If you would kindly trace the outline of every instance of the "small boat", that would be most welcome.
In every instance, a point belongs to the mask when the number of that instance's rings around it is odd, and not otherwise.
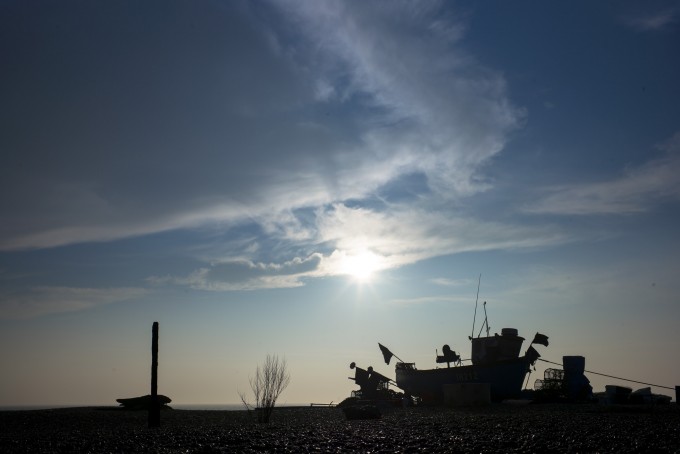
[[[152,401],[152,395],[145,395],[137,397],[129,398],[120,398],[115,400],[121,405],[119,406],[127,410],[148,410]],[[157,401],[161,408],[171,408],[166,405],[172,402],[170,398],[164,395],[159,394],[157,397]]]
[[[403,397],[403,393],[399,393],[389,388],[389,384],[395,384],[391,379],[373,370],[373,366],[366,369],[356,366],[355,362],[350,363],[350,369],[355,370],[355,376],[347,378],[354,381],[361,388],[352,392],[350,398],[344,401],[345,406],[350,402],[357,402],[361,403],[372,402],[390,403],[394,405],[400,405]],[[339,405],[343,406],[343,402]]]

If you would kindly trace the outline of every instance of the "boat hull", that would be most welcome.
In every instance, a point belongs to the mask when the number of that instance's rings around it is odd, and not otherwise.
[[[491,399],[496,401],[519,396],[526,376],[529,371],[530,361],[524,357],[501,361],[488,364],[463,366],[424,370],[396,368],[396,380],[397,386],[405,391],[426,401],[434,402],[443,400],[443,385],[461,383],[489,383]]]

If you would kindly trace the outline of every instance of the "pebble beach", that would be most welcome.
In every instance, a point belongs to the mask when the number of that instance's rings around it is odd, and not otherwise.
[[[127,411],[114,407],[92,407],[46,410],[0,411],[0,453],[237,453],[266,452],[333,452],[389,453],[444,452],[506,453],[583,452],[621,453],[632,452],[680,452],[680,407],[675,404],[660,406],[607,406],[592,404],[545,404],[541,405],[504,403],[472,408],[383,408],[381,419],[348,421],[340,408],[306,407],[276,409],[269,424],[256,424],[253,415],[245,411],[166,410],[161,413],[161,428],[148,429],[146,411]]]

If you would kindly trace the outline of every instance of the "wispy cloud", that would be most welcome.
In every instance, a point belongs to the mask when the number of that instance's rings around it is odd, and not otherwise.
[[[336,204],[316,211],[312,237],[303,241],[297,241],[294,250],[313,250],[310,255],[279,263],[271,262],[265,263],[246,258],[214,262],[183,277],[150,278],[151,282],[158,284],[172,283],[207,290],[251,290],[260,288],[293,287],[303,285],[306,278],[343,275],[348,273],[348,267],[357,260],[370,260],[375,271],[396,268],[434,257],[470,251],[509,250],[555,246],[570,241],[569,235],[553,227],[534,227],[478,221],[470,218],[459,218],[448,212],[420,209],[409,206],[392,207],[384,211]],[[459,285],[463,282],[439,281],[440,285]],[[290,241],[294,238],[281,238]]]
[[[22,319],[60,313],[80,311],[104,305],[126,301],[146,295],[148,290],[140,288],[86,288],[40,286],[31,288],[26,291],[6,291],[0,292],[0,319]]]
[[[322,257],[318,253],[306,258],[298,258],[282,263],[259,263],[244,259],[215,263],[197,270],[185,277],[148,277],[148,282],[158,285],[171,284],[188,286],[195,289],[213,291],[250,290],[272,288],[289,288],[303,285],[302,278],[318,274],[317,270]]]
[[[436,303],[447,303],[470,304],[470,300],[471,299],[457,296],[433,296],[429,297],[407,298],[398,299],[394,299],[390,301],[391,304],[400,305],[420,305]]]
[[[506,140],[505,135],[521,123],[524,112],[510,105],[506,96],[505,82],[500,73],[480,65],[457,44],[466,28],[460,18],[444,10],[442,2],[392,2],[388,4],[344,3],[323,3],[277,2],[314,46],[310,63],[317,74],[323,75],[324,85],[333,85],[335,93],[343,93],[343,103],[359,102],[381,109],[369,120],[373,127],[362,131],[363,141],[371,155],[384,164],[392,162],[393,172],[420,170],[427,174],[431,185],[443,194],[453,195],[468,194],[486,187],[473,179],[477,166],[500,151]]]
[[[440,278],[434,278],[429,281],[437,285],[448,287],[468,286],[473,282],[468,279],[462,279]]]
[[[392,207],[389,211],[377,212],[361,208],[352,208],[342,205],[337,205],[319,214],[319,235],[323,241],[332,241],[336,248],[343,250],[354,250],[368,247],[373,251],[385,257],[392,266],[400,266],[433,257],[461,252],[500,249],[515,249],[553,245],[567,241],[566,237],[560,232],[548,227],[538,228],[499,223],[478,221],[469,217],[459,217],[449,211],[420,209],[409,206],[405,207]]]
[[[509,102],[502,73],[483,66],[461,48],[465,15],[458,16],[444,2],[388,3],[272,2],[278,14],[258,14],[265,6],[224,5],[223,17],[231,26],[212,27],[220,21],[208,20],[205,31],[216,53],[195,52],[157,17],[140,20],[167,38],[159,49],[154,40],[137,44],[155,55],[153,64],[126,52],[113,53],[108,60],[97,54],[82,56],[93,61],[85,67],[68,52],[59,70],[67,73],[37,88],[28,86],[25,92],[56,100],[44,114],[47,127],[13,114],[0,143],[8,155],[0,172],[0,207],[5,221],[0,226],[0,250],[42,248],[83,242],[106,241],[171,230],[216,225],[227,227],[255,221],[265,228],[298,228],[283,221],[296,209],[312,209],[369,197],[406,174],[421,173],[431,194],[443,200],[463,197],[490,188],[479,172],[481,166],[502,150],[509,132],[521,125],[524,113]],[[96,81],[83,87],[82,103],[63,103],[49,94],[66,92],[60,81],[77,77]],[[134,79],[134,84],[96,85],[107,80],[109,65],[120,69],[120,80]],[[67,33],[54,46],[83,42],[76,26]],[[214,15],[208,4],[196,3],[186,14]],[[26,172],[26,161],[52,163],[37,172]],[[21,111],[14,103],[29,101],[11,98],[0,107],[8,112]],[[214,69],[196,74],[189,85],[181,76],[197,67]],[[136,85],[148,79],[167,81],[140,89]],[[49,68],[27,67],[25,72],[50,73]],[[177,27],[190,27],[193,21],[178,21]],[[301,225],[296,234],[307,235],[307,226]],[[237,50],[229,43],[243,43]],[[140,31],[140,37],[154,35]]]
[[[641,166],[628,168],[619,178],[599,182],[556,186],[542,189],[545,194],[537,202],[525,207],[524,212],[566,215],[626,214],[645,212],[653,208],[655,204],[668,199],[676,200],[680,199],[680,133],[658,147],[666,154],[662,157],[652,160]]]
[[[647,12],[633,16],[627,16],[623,18],[624,23],[635,30],[642,31],[657,31],[666,30],[673,26],[677,23],[680,12],[680,8],[676,7],[652,12]]]

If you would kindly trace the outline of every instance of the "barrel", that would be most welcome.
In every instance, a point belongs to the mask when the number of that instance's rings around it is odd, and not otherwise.
[[[581,356],[563,356],[563,367],[566,375],[577,376],[583,375],[585,368],[585,357]]]

